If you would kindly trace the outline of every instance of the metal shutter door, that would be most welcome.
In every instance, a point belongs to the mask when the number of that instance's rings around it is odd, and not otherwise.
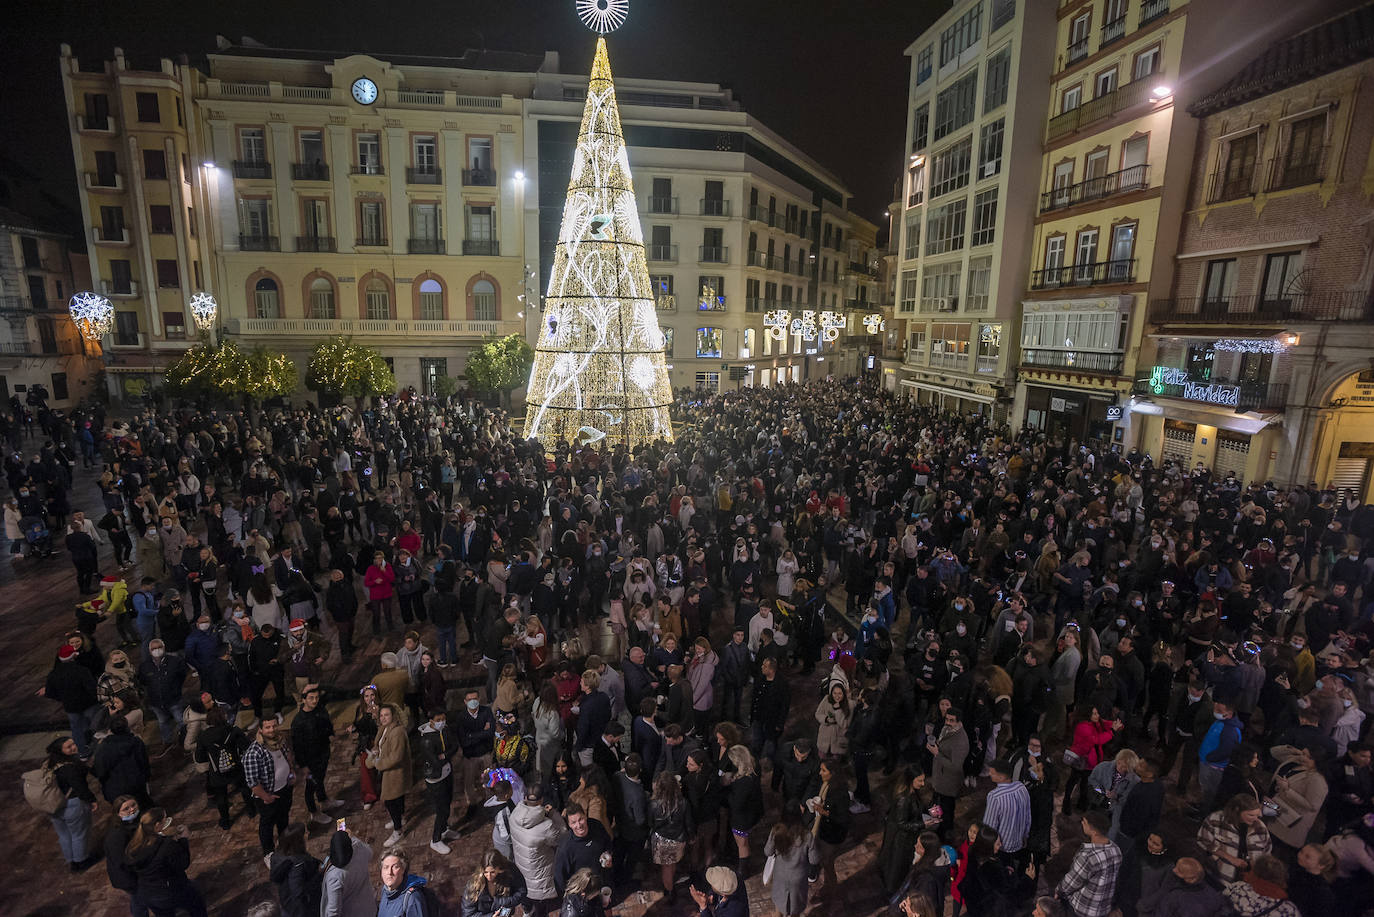
[[[1191,460],[1195,437],[1195,429],[1182,429],[1175,427],[1166,427],[1164,431],[1163,451],[1161,463],[1171,460],[1178,462],[1185,470],[1191,468]]]
[[[1214,468],[1216,477],[1223,478],[1230,472],[1234,473],[1237,479],[1244,485],[1244,475],[1250,449],[1250,440],[1226,437],[1219,437]]]

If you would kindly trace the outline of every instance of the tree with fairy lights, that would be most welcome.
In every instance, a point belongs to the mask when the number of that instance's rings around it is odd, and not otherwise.
[[[244,351],[232,340],[216,345],[203,340],[186,352],[168,367],[165,375],[168,386],[175,392],[195,396],[245,397],[254,403],[289,394],[297,388],[298,372],[295,363],[286,355],[260,346],[251,351]]]
[[[361,404],[363,398],[390,394],[396,390],[395,375],[380,353],[373,349],[357,343],[344,336],[335,336],[319,344],[310,359],[307,370],[307,385],[312,389],[338,396],[351,396]]]
[[[471,388],[480,392],[499,392],[504,406],[509,407],[509,393],[526,381],[534,360],[534,352],[522,334],[513,334],[505,337],[491,336],[469,355],[464,374]]]
[[[598,37],[565,203],[527,396],[525,437],[538,439],[550,451],[561,443],[597,443],[634,448],[657,440],[674,438],[669,417],[671,394],[664,351],[665,337],[659,326],[605,39]],[[604,34],[625,21],[626,0],[579,0],[578,9],[588,27]]]

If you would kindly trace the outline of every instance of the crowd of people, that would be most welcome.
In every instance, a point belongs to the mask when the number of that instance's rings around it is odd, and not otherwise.
[[[1374,888],[1374,782],[1364,706],[1374,702],[1372,508],[1350,491],[1248,482],[1140,454],[1012,430],[986,416],[949,414],[849,380],[719,394],[677,393],[678,439],[630,452],[565,446],[550,456],[473,397],[383,399],[367,409],[231,411],[191,407],[111,421],[95,411],[6,420],[6,534],[16,570],[48,562],[30,534],[37,519],[72,561],[80,600],[40,696],[59,704],[71,728],[24,777],[25,800],[51,818],[63,859],[78,873],[103,859],[110,883],[128,894],[132,914],[207,913],[184,812],[169,810],[151,764],[172,754],[198,773],[222,831],[253,818],[264,871],[286,915],[596,915],[630,895],[709,917],[748,915],[747,880],[759,878],[778,913],[797,917],[821,899],[842,907],[840,865],[908,917],[1271,915],[1313,917]],[[441,901],[436,874],[466,836],[483,852],[455,900]],[[72,506],[74,474],[96,476],[102,506]],[[347,826],[381,803],[385,837]],[[101,808],[110,813],[102,845],[92,839]],[[411,872],[427,844],[429,877]],[[860,843],[881,831],[876,857]]]

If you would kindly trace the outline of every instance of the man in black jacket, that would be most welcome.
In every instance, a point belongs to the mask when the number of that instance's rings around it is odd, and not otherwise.
[[[139,665],[138,678],[148,702],[158,720],[161,738],[165,747],[162,755],[176,746],[173,742],[175,731],[172,724],[179,730],[183,727],[183,707],[182,698],[184,683],[188,674],[188,666],[181,656],[167,654],[165,644],[161,638],[154,638],[149,644],[149,657]]]
[[[750,742],[755,756],[772,758],[785,726],[790,706],[790,690],[786,680],[778,675],[777,661],[771,657],[765,659],[760,668],[760,677],[755,681],[751,702]]]
[[[466,818],[471,818],[478,810],[483,800],[479,784],[482,772],[491,765],[495,734],[495,721],[491,708],[480,705],[479,694],[476,688],[468,688],[464,695],[464,710],[456,715],[457,739],[462,751],[461,774],[461,785],[468,802]]]
[[[578,803],[569,803],[565,812],[569,831],[563,838],[555,855],[554,868],[554,882],[560,897],[569,878],[580,868],[590,868],[595,875],[592,888],[599,887],[611,874],[610,870],[613,860],[611,853],[612,840],[608,831],[600,822],[589,818],[583,808]]]
[[[451,849],[446,842],[460,837],[456,830],[449,830],[448,825],[453,798],[452,759],[459,749],[459,742],[448,727],[446,710],[431,711],[429,721],[420,727],[417,754],[420,774],[424,780],[426,796],[435,812],[430,847],[442,855],[450,853]]]
[[[344,570],[336,568],[331,571],[330,580],[325,596],[325,606],[337,628],[342,661],[345,665],[351,662],[354,653],[353,630],[358,608],[358,601],[356,589],[350,577],[346,576]]]
[[[625,701],[628,710],[639,710],[643,699],[655,699],[660,685],[646,663],[646,655],[643,647],[635,646],[629,649],[626,659],[622,662],[622,672],[625,685]]]
[[[1374,778],[1371,774],[1371,747],[1363,742],[1350,742],[1345,753],[1327,768],[1328,797],[1327,826],[1326,835],[1335,835],[1346,825],[1374,810]]]
[[[784,801],[784,808],[799,808],[805,800],[816,795],[820,790],[819,758],[814,749],[814,741],[802,736],[788,745],[778,757],[778,764],[773,771],[772,786],[775,792],[780,792]]]
[[[79,757],[86,759],[90,757],[89,735],[91,731],[91,720],[95,715],[99,705],[94,674],[84,666],[77,663],[77,651],[65,642],[58,650],[57,659],[47,678],[44,688],[39,690],[38,695],[61,703],[69,721],[73,738],[77,744]]]
[[[437,586],[438,578],[436,574],[436,586],[435,591],[429,602],[429,614],[438,631],[438,656],[435,663],[441,667],[449,667],[458,664],[458,652],[456,632],[460,614],[459,597],[450,589],[444,589]]]
[[[282,636],[271,623],[263,625],[258,636],[249,644],[249,669],[252,680],[252,700],[255,718],[261,721],[263,714],[263,697],[268,686],[273,686],[275,694],[275,716],[287,706],[294,705],[287,695],[285,689],[285,671]]]
[[[324,809],[333,810],[343,806],[343,800],[330,800],[325,789],[325,780],[334,732],[333,724],[327,710],[322,706],[320,685],[310,684],[301,692],[301,707],[291,724],[291,745],[297,765],[304,770],[305,801],[312,822],[323,825],[330,823],[329,816],[317,809],[316,802]]]

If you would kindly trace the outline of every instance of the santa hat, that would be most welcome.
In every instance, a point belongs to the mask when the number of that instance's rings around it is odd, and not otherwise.
[[[103,600],[99,599],[94,599],[89,603],[92,609],[100,609],[105,604]]]
[[[288,628],[292,631],[304,630],[306,626],[306,622],[302,619],[298,618],[292,620]]]
[[[64,644],[57,650],[57,656],[60,661],[69,661],[75,658],[77,654],[77,650],[69,644]]]
[[[101,583],[105,585],[112,585],[121,582],[121,578],[117,575],[106,575],[101,579]]]

